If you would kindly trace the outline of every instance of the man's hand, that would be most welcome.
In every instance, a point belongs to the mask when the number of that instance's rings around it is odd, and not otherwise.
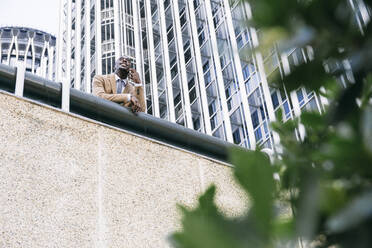
[[[141,84],[141,82],[138,72],[133,68],[129,68],[129,79],[131,79],[134,83],[139,84]]]
[[[139,102],[137,98],[136,97],[132,95],[130,99],[132,112],[135,113],[139,112],[141,111],[141,107]]]

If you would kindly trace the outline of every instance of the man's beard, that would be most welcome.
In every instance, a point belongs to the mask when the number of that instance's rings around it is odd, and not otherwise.
[[[129,71],[128,69],[121,67],[119,67],[119,73],[124,79],[128,77]]]

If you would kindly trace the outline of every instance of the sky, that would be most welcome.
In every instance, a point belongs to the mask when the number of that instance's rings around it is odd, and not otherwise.
[[[59,17],[59,4],[60,0],[0,0],[0,27],[9,26],[20,26],[38,29],[42,31],[50,33],[56,36],[58,35]]]

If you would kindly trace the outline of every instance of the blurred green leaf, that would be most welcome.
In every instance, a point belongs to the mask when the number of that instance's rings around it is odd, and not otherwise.
[[[292,67],[295,69],[288,76],[284,77],[284,83],[288,91],[295,90],[302,86],[306,86],[310,90],[319,91],[320,87],[324,86],[328,82],[333,80],[330,74],[326,73],[324,69],[323,62],[317,59],[313,60],[313,61],[299,65],[300,66]]]
[[[363,114],[363,118],[361,123],[362,125],[363,140],[366,147],[368,151],[372,154],[372,106],[367,106]]]
[[[170,240],[174,247],[195,248],[223,248],[227,247],[236,248],[251,248],[267,247],[268,240],[264,240],[262,234],[256,230],[253,222],[249,217],[232,219],[227,218],[220,213],[214,203],[215,190],[215,186],[211,186],[199,199],[199,206],[193,210],[189,210],[183,206],[179,206],[183,214],[182,223],[183,231],[172,234]]]
[[[361,98],[362,105],[361,103],[362,107],[363,107],[367,105],[371,105],[372,103],[372,73],[369,73],[365,79],[365,83],[364,88],[362,91],[362,100]]]
[[[261,0],[259,1],[251,1],[252,7],[255,11],[253,13],[253,20],[255,25],[264,26],[269,26],[280,25],[287,26],[289,21],[289,15],[293,13],[296,8],[296,4],[291,0],[276,1],[274,0]]]
[[[316,130],[322,131],[326,128],[324,118],[319,112],[303,112],[301,116],[301,122],[306,126],[313,129],[318,129]]]
[[[235,176],[240,184],[248,193],[252,202],[252,212],[256,217],[257,224],[263,233],[269,233],[271,229],[271,220],[273,216],[273,199],[275,192],[275,184],[273,176],[273,168],[270,164],[270,161],[267,155],[259,151],[251,151],[249,152],[238,149],[233,149],[231,152],[231,161],[235,168]]]
[[[182,220],[183,231],[172,235],[171,241],[175,247],[201,248],[204,247],[210,248],[214,247],[218,248],[231,247],[236,248],[241,247],[235,238],[229,235],[227,231],[227,220],[222,216],[220,214],[214,204],[215,186],[211,186],[199,199],[199,205],[197,209],[190,211],[183,207],[180,207],[184,216]]]
[[[361,223],[365,221],[370,221],[372,218],[372,192],[368,192],[356,197],[353,201],[337,214],[331,218],[327,222],[327,226],[330,232],[342,232]]]
[[[289,240],[293,237],[294,233],[293,234],[294,228],[294,222],[293,218],[280,218],[282,219],[278,219],[273,222],[273,230],[274,236],[287,239]]]
[[[342,121],[349,117],[351,113],[352,114],[358,112],[358,106],[356,102],[356,99],[361,96],[361,93],[363,88],[363,84],[358,80],[357,82],[346,88],[342,91],[337,102],[330,108],[329,113],[329,123],[334,124]]]
[[[299,201],[298,210],[298,215],[296,219],[296,227],[298,235],[309,239],[313,238],[317,230],[317,228],[319,213],[318,209],[320,192],[319,181],[317,174],[312,170],[308,168],[306,171],[306,177],[303,177],[304,182],[301,182],[300,187]]]
[[[323,184],[321,188],[320,207],[321,211],[325,212],[325,213],[330,215],[338,211],[342,208],[344,207],[348,200],[346,194],[347,194],[345,188],[340,186],[343,184],[335,182],[330,185],[327,185]]]

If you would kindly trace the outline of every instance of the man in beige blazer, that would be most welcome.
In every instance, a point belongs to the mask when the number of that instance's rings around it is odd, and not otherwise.
[[[144,90],[138,73],[135,69],[131,67],[131,62],[128,58],[124,57],[120,57],[115,63],[115,70],[113,74],[105,75],[96,75],[93,79],[93,94],[104,99],[118,103],[126,107],[131,108],[133,112],[145,112],[145,103]]]

